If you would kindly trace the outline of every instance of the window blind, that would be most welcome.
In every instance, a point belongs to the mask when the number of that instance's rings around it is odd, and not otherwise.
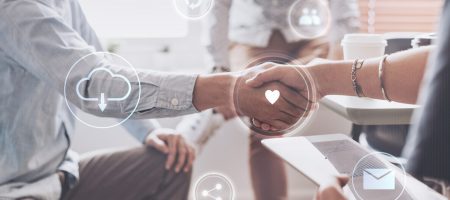
[[[359,4],[361,13],[361,32],[372,32],[376,33],[395,32],[432,32],[436,30],[443,3],[443,0],[359,0]]]

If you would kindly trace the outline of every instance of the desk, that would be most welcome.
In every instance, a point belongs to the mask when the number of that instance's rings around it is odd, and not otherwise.
[[[351,134],[353,139],[358,140],[362,125],[401,125],[410,124],[411,117],[413,112],[418,106],[416,105],[406,104],[366,98],[336,95],[328,95],[321,100],[321,103],[327,107],[353,123],[352,132]]]

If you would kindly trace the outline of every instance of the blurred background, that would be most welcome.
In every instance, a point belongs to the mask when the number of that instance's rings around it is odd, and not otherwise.
[[[202,25],[201,21],[190,21],[182,17],[176,12],[171,0],[80,0],[89,21],[101,39],[106,49],[113,51],[123,56],[137,68],[186,73],[202,73],[207,71],[209,65],[205,56],[206,49],[201,45]],[[439,0],[359,0],[361,32],[377,33],[400,32],[433,32],[437,25],[441,6],[443,2]],[[196,161],[193,176],[193,181],[205,173],[213,171],[224,173],[233,180],[236,190],[236,199],[252,199],[248,161],[248,138],[244,129],[236,119],[224,125],[209,142]],[[83,153],[104,148],[119,148],[141,145],[120,126],[108,129],[96,129],[77,123],[77,131],[73,143],[74,150]],[[302,133],[308,135],[332,133],[350,133],[351,123],[322,105],[309,125]],[[315,189],[313,185],[299,173],[288,167],[290,199],[311,199]],[[159,119],[163,126],[174,128],[179,121],[179,117],[172,119]]]

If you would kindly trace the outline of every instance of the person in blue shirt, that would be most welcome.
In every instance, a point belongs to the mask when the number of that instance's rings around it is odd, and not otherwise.
[[[141,85],[141,91],[134,86],[126,99],[117,103],[109,103],[105,109],[100,109],[96,101],[84,101],[71,93],[64,97],[65,82],[69,88],[75,88],[77,81],[85,77],[94,69],[101,68],[129,77],[135,76],[134,72],[122,66],[113,65],[101,56],[94,56],[88,60],[83,60],[78,68],[71,70],[71,78],[64,81],[72,65],[83,57],[102,50],[96,35],[87,22],[80,6],[76,0],[57,0],[21,1],[0,0],[0,170],[0,199],[145,199],[186,199],[189,187],[190,170],[194,156],[192,148],[178,135],[171,130],[162,130],[154,123],[145,119],[176,116],[192,113],[215,107],[229,105],[232,94],[230,91],[237,79],[247,79],[253,71],[248,70],[240,74],[229,73],[210,75],[180,74],[171,74],[145,70],[137,70]],[[155,148],[139,147],[127,150],[100,154],[79,159],[78,155],[69,149],[74,131],[74,119],[65,103],[65,97],[69,104],[91,114],[102,117],[119,118],[131,114],[133,119],[124,124],[137,139]],[[272,83],[255,90],[242,83],[235,88],[247,96],[240,98],[243,113],[276,126],[282,126],[295,121],[295,117],[286,114],[283,110],[302,112],[289,104],[286,100],[297,101],[300,95],[291,95],[271,106],[263,96],[266,89],[292,90],[280,83]],[[104,92],[114,94],[126,93],[126,87],[114,81],[113,76],[95,76],[80,89],[82,94],[87,96]],[[138,85],[137,81],[130,78],[131,85]],[[262,70],[268,66],[260,66],[258,70]],[[141,100],[137,103],[139,94]]]

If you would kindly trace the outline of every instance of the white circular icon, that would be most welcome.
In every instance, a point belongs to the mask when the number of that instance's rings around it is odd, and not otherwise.
[[[235,196],[235,192],[234,187],[230,179],[224,175],[216,172],[212,172],[204,175],[197,180],[194,186],[194,200],[234,200]]]
[[[64,94],[65,102],[69,110],[77,120],[86,125],[95,128],[110,128],[121,124],[131,117],[136,110],[140,100],[141,88],[140,81],[136,69],[124,58],[116,54],[107,52],[93,52],[77,60],[70,68],[65,80],[64,87]],[[95,116],[81,112],[77,112],[78,108],[74,104],[82,105],[103,117]],[[114,112],[114,119],[107,118],[109,112]],[[102,84],[104,80],[111,80],[106,84]]]
[[[256,133],[266,136],[288,136],[299,132],[308,125],[312,117],[319,107],[318,102],[316,98],[317,94],[316,86],[310,73],[306,69],[301,67],[302,63],[297,63],[295,59],[286,55],[274,52],[267,52],[258,56],[246,65],[246,68],[257,66],[264,63],[270,62],[278,64],[284,64],[289,63],[294,70],[298,75],[297,81],[302,83],[305,87],[301,94],[305,99],[305,104],[303,108],[302,106],[303,112],[295,118],[299,119],[294,123],[285,129],[276,131],[264,130],[259,127],[254,126],[253,119],[249,119],[246,117],[239,118],[244,124]],[[285,101],[283,98],[286,94],[274,87],[269,86],[266,90],[262,91],[260,95],[264,97],[267,101],[267,106],[275,106],[280,101]],[[235,86],[233,94],[233,99],[235,110],[242,113],[242,109],[240,103],[240,99],[250,94],[241,93],[239,89],[245,83],[245,79],[241,78],[236,80]]]
[[[187,19],[196,20],[201,18],[207,15],[212,8],[214,3],[214,0],[173,0],[174,5],[177,12],[183,17]]]
[[[290,27],[292,31],[298,35],[303,38],[315,38],[320,37],[327,33],[331,22],[331,17],[328,2],[323,0],[298,0],[290,7],[288,17],[288,22]]]
[[[362,157],[355,166],[352,173],[350,185],[353,192],[357,198],[362,200],[381,199],[385,199],[396,200],[403,196],[408,194],[404,193],[406,181],[406,172],[404,167],[398,158],[390,154],[382,152],[373,152]],[[388,160],[398,165],[395,166],[387,161]]]

